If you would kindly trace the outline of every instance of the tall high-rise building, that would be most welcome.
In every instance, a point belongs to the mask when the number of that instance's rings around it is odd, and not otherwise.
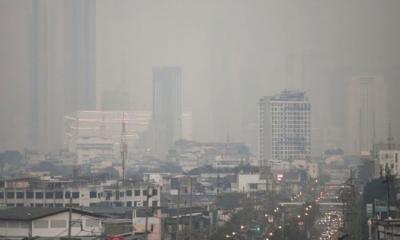
[[[64,92],[64,36],[64,0],[32,0],[32,17],[30,29],[30,59],[31,75],[29,91],[30,98],[29,105],[30,114],[29,123],[29,142],[26,147],[45,152],[56,150],[62,146],[62,140]]]
[[[278,95],[270,97],[264,97],[259,100],[258,107],[258,146],[259,164],[263,166],[267,165],[269,160],[282,160],[311,159],[311,105],[304,92],[284,90]]]
[[[0,51],[0,129],[0,151],[11,150],[17,150],[22,151],[28,143],[27,138],[29,115],[28,113],[30,108],[28,95],[29,89],[30,75],[30,24],[32,20],[32,1],[26,1],[4,0],[0,2],[0,34],[1,38]]]
[[[64,113],[71,113],[80,110],[96,110],[96,0],[69,0],[65,2],[65,90]]]
[[[70,113],[79,110],[90,110],[95,109],[96,98],[95,69],[95,47],[95,0],[80,1],[76,0],[67,1],[63,0],[32,0],[32,14],[30,26],[30,54],[31,78],[29,90],[29,108],[30,112],[28,137],[29,141],[26,147],[43,152],[48,152],[60,149],[63,144],[63,117],[65,113]]]
[[[182,119],[182,96],[181,98],[182,73],[180,67],[155,67],[153,70],[153,119],[152,123],[153,133],[153,151],[161,157],[162,157],[167,153],[169,148],[173,145],[175,141],[181,139]]]
[[[346,150],[346,154],[359,154],[365,151],[371,151],[374,143],[386,140],[388,123],[387,114],[386,89],[384,79],[378,77],[366,76],[364,77],[356,77],[351,79],[347,87],[347,98],[346,141],[347,139]]]

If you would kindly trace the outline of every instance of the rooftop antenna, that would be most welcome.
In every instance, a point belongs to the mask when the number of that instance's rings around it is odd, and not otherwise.
[[[304,91],[305,91],[305,80],[306,82],[305,77],[305,56],[303,51],[302,58],[302,65],[301,63],[302,69],[302,75],[301,90]]]
[[[389,120],[388,127],[388,139],[387,137],[388,146],[389,150],[392,150],[394,139],[393,135],[392,134],[392,130],[391,123]]]
[[[373,111],[373,120],[372,118],[373,122],[373,131],[372,140],[372,144],[373,146],[376,142],[376,118],[375,111]]]
[[[127,148],[126,131],[125,114],[123,111],[122,127],[121,138],[121,143],[120,145],[121,149],[120,149],[122,161],[122,181],[124,184],[125,180],[125,163],[127,156]]]
[[[100,127],[100,134],[101,138],[106,138],[106,129],[105,120],[104,111],[102,114],[102,119]]]

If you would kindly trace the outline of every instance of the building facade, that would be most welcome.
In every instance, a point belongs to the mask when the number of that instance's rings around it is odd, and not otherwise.
[[[266,165],[270,159],[283,160],[306,160],[311,158],[311,104],[308,100],[304,92],[285,90],[278,95],[270,97],[261,98],[258,104],[259,151],[259,157],[260,165]]]
[[[141,207],[146,205],[148,200],[150,207],[156,207],[160,206],[160,187],[154,184],[148,185],[138,182],[125,182],[124,184],[115,181],[111,182],[105,182],[91,183],[55,180],[45,180],[21,179],[17,180],[10,180],[0,183],[0,205],[8,207],[68,207],[71,199],[73,207],[93,207],[97,206],[118,207]]]
[[[379,178],[382,173],[383,177],[385,174],[386,168],[389,168],[392,175],[397,176],[400,174],[400,165],[399,161],[400,155],[400,150],[383,150],[379,152],[379,156],[378,160],[379,164],[378,169],[374,172],[376,172],[376,178]]]
[[[69,222],[69,208],[54,208],[48,209],[40,208],[11,208],[9,209],[0,210],[0,234],[8,239],[19,239],[31,237],[40,237],[59,238],[68,236]],[[103,216],[80,210],[72,209],[71,218],[71,235],[77,237],[91,237],[100,236],[102,233],[102,224]]]
[[[65,128],[64,129],[64,143],[66,148],[71,152],[76,153],[77,157],[77,164],[82,164],[91,162],[92,160],[99,159],[111,160],[119,158],[122,127],[122,123],[125,122],[126,134],[126,139],[128,147],[128,153],[134,153],[140,148],[145,147],[146,133],[149,129],[151,120],[151,111],[78,111],[64,117]]]

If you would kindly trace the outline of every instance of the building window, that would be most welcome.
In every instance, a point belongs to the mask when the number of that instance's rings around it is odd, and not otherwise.
[[[26,194],[26,198],[29,199],[33,199],[34,195],[33,192],[29,191],[27,191]]]
[[[147,190],[143,190],[143,196],[147,196]]]
[[[71,195],[69,194],[71,194],[70,191],[66,191],[65,194],[65,199],[69,199]]]
[[[24,192],[16,192],[16,198],[19,199],[24,199]]]
[[[132,201],[127,201],[127,207],[132,207]]]
[[[43,199],[44,195],[43,196],[43,192],[35,192],[35,198],[38,199]]]
[[[95,191],[91,191],[90,194],[90,198],[97,198],[97,192]]]
[[[46,220],[37,220],[33,222],[34,229],[35,228],[48,228],[48,221]]]
[[[120,192],[120,197],[124,197],[125,192],[124,194],[124,192]]]
[[[152,196],[157,196],[158,194],[158,190],[157,189],[153,189],[152,194]]]
[[[135,190],[134,193],[135,196],[140,196],[140,190]]]
[[[7,192],[6,195],[7,199],[14,199],[15,195],[15,193],[13,192]]]
[[[51,220],[50,223],[50,227],[53,228],[65,228],[67,227],[67,223],[66,220]]]
[[[43,204],[36,204],[36,207],[43,207]]]
[[[55,198],[58,199],[62,199],[63,197],[63,192],[59,191],[57,192],[55,192]]]
[[[4,192],[0,192],[0,199],[3,199],[4,197]]]
[[[81,222],[79,221],[73,221],[71,225],[72,228],[81,228]]]
[[[133,196],[132,195],[132,191],[131,190],[127,190],[126,192],[126,196],[129,197]]]
[[[87,219],[86,220],[86,227],[98,227],[100,223],[99,220],[95,219],[89,219],[91,218]]]
[[[152,201],[152,207],[157,207],[158,205],[158,201]]]
[[[78,199],[79,197],[79,192],[72,192],[72,198],[74,199]]]
[[[105,192],[106,198],[106,200],[111,200],[112,194],[112,192]]]
[[[250,189],[253,190],[257,190],[257,184],[255,183],[250,183],[249,186]]]
[[[54,193],[52,192],[46,192],[45,194],[45,198],[48,199],[53,199],[54,195]]]

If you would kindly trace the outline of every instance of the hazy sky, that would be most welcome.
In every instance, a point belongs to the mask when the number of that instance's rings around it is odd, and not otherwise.
[[[343,123],[344,91],[345,83],[354,75],[379,75],[385,78],[389,86],[390,100],[394,101],[396,93],[400,89],[399,78],[400,49],[397,45],[400,41],[400,1],[394,0],[377,1],[365,0],[318,1],[314,0],[253,0],[249,1],[237,0],[216,1],[212,0],[198,1],[179,0],[167,1],[97,1],[97,19],[98,79],[104,88],[114,87],[125,75],[132,93],[134,106],[138,108],[151,108],[151,66],[156,65],[181,65],[183,69],[184,97],[184,108],[194,110],[194,134],[199,140],[225,139],[227,131],[235,141],[248,137],[248,128],[253,128],[256,120],[256,102],[260,96],[274,94],[284,88],[303,88],[308,91],[314,107],[314,127],[341,127]],[[392,122],[398,120],[399,108],[393,102],[390,106]]]
[[[228,133],[232,140],[245,141],[253,145],[256,143],[256,103],[261,96],[275,94],[284,88],[306,89],[313,104],[313,128],[337,128],[342,131],[344,126],[345,92],[345,83],[355,75],[380,75],[387,81],[389,96],[389,112],[396,138],[400,140],[400,113],[398,92],[400,88],[400,0],[329,0],[325,1],[311,0],[170,0],[166,1],[146,0],[97,0],[96,46],[97,50],[97,92],[120,88],[121,81],[126,81],[131,97],[132,109],[151,109],[152,89],[152,67],[160,65],[181,65],[183,72],[183,109],[193,111],[194,127],[194,137],[198,140],[225,140]],[[29,1],[0,0],[0,112],[0,132],[3,136],[12,134],[11,130],[22,116],[20,112],[27,111],[24,94],[29,75],[29,68],[27,64],[28,46]],[[12,92],[20,93],[21,97],[16,96]],[[27,120],[20,120],[23,125]]]

